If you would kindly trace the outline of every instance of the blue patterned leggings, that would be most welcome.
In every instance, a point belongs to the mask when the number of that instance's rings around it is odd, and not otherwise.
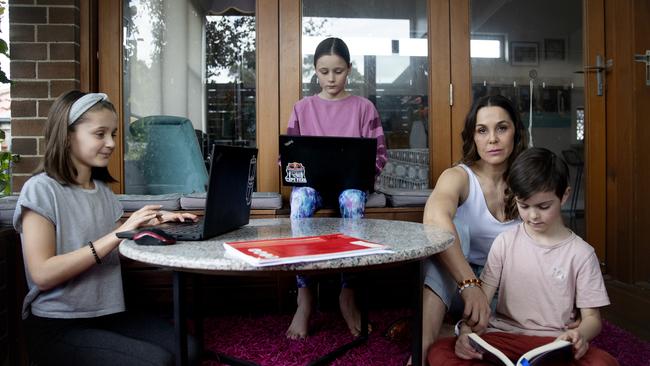
[[[290,200],[291,214],[290,218],[305,218],[312,217],[315,211],[323,206],[323,200],[318,191],[310,187],[294,187],[292,191]],[[360,218],[364,217],[365,205],[367,194],[362,191],[354,189],[347,189],[340,193],[338,200],[340,212],[342,218]]]
[[[322,207],[323,203],[322,197],[314,188],[308,187],[294,187],[291,194],[290,203],[291,210],[290,217],[293,219],[305,218],[312,217],[315,211]],[[354,189],[347,189],[340,193],[338,200],[340,212],[342,218],[363,218],[367,196],[365,192]],[[311,284],[311,278],[307,276],[297,275],[297,284],[299,288],[309,287]],[[350,287],[350,277],[342,273],[341,284],[342,287]]]

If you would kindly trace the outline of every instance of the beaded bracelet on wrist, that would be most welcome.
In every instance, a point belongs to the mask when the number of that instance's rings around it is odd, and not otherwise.
[[[458,283],[458,293],[460,294],[466,289],[472,287],[481,287],[483,282],[479,279],[477,278],[473,278],[471,279],[467,279],[462,281]]]

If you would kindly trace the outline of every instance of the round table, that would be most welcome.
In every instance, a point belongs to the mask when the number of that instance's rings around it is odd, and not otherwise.
[[[301,273],[353,271],[364,271],[383,266],[400,265],[411,262],[420,261],[419,281],[413,285],[420,289],[415,304],[416,312],[414,327],[414,364],[418,364],[421,353],[421,332],[423,267],[421,261],[448,248],[453,241],[453,235],[436,227],[413,222],[371,219],[313,218],[297,219],[281,218],[277,219],[252,219],[249,224],[234,231],[201,241],[180,241],[173,245],[161,246],[141,246],[130,240],[123,241],[118,248],[122,255],[133,260],[152,265],[168,268],[174,270],[174,309],[176,329],[177,357],[177,364],[185,366],[187,358],[186,337],[184,302],[184,280],[183,273],[200,273],[212,275],[265,275],[281,273]],[[256,267],[239,260],[226,257],[223,243],[228,242],[323,235],[340,233],[375,243],[387,245],[393,253],[374,254],[354,257],[263,267]],[[233,360],[234,365],[239,360]]]

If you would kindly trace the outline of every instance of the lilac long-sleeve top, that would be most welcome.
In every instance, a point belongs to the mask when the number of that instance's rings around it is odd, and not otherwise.
[[[376,169],[376,176],[380,173],[387,161],[387,154],[383,130],[378,112],[374,106],[369,100],[362,97],[351,95],[341,100],[327,100],[315,95],[304,98],[295,104],[288,124],[287,135],[319,136],[354,137],[377,138]]]

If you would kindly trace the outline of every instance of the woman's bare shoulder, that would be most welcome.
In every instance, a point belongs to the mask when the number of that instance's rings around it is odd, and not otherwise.
[[[467,196],[468,188],[468,174],[461,166],[454,166],[443,171],[438,179],[433,191],[425,207],[424,222],[436,222],[442,217],[448,217],[450,221],[455,214],[457,207],[464,201]]]
[[[440,176],[436,184],[436,188],[440,187],[446,190],[448,189],[455,190],[454,188],[464,190],[463,188],[468,187],[468,180],[469,176],[465,169],[458,165],[445,169]]]

